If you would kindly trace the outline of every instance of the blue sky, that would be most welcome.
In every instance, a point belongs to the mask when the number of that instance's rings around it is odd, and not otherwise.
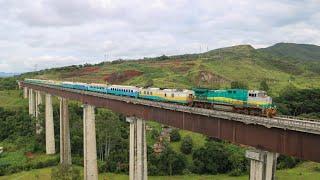
[[[193,0],[130,0],[125,1],[99,0],[0,0],[0,72],[22,72],[45,68],[84,63],[96,63],[105,59],[105,53],[108,60],[122,58],[138,58],[150,56],[168,55],[188,53],[195,53],[209,49],[242,44],[250,44],[256,48],[269,46],[278,42],[289,42],[313,44],[320,45],[320,0],[291,1],[287,0],[255,1],[251,0],[235,1]]]

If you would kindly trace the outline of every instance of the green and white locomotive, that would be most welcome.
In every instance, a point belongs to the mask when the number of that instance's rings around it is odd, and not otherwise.
[[[244,114],[258,115],[263,116],[272,117],[276,115],[276,107],[272,102],[272,98],[264,91],[255,90],[237,89],[216,90],[204,89],[198,89],[194,89],[195,96],[192,103],[192,106],[210,109],[224,110],[231,111]]]

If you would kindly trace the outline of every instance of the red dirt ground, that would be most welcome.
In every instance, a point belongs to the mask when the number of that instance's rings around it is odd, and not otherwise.
[[[125,70],[127,71],[119,72],[115,72],[110,74],[106,74],[104,78],[104,80],[108,82],[109,83],[114,84],[118,84],[124,82],[137,76],[139,76],[143,74],[144,73],[139,71],[133,70]]]

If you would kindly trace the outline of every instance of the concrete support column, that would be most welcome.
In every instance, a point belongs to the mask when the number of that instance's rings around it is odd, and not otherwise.
[[[24,99],[27,99],[28,97],[28,88],[26,87],[23,88],[23,93]]]
[[[40,91],[36,91],[35,102],[35,109],[36,125],[36,134],[41,134],[42,130],[41,123],[39,118],[40,114],[40,109],[39,111],[40,107],[38,107],[42,104],[42,100],[41,93]]]
[[[126,119],[130,124],[130,136],[129,163],[129,176],[130,180],[147,180],[147,154],[146,133],[146,129],[145,122],[144,120],[132,117],[127,117]]]
[[[35,116],[35,98],[33,89],[29,89],[29,115],[36,117]]]
[[[69,119],[68,104],[68,100],[65,98],[60,98],[60,163],[64,165],[71,165],[71,151],[70,138]]]
[[[247,150],[246,153],[246,157],[251,160],[250,161],[250,180],[273,180],[275,179],[275,175],[277,159],[278,154],[276,153],[258,150]]]
[[[84,179],[87,180],[98,180],[97,155],[96,144],[96,140],[95,119],[95,115],[94,106],[88,105],[84,105],[83,114],[84,112],[83,116],[84,144]]]
[[[54,130],[53,111],[52,102],[52,98],[51,94],[46,94],[45,97],[45,126],[46,144],[46,154],[55,154],[55,147]]]

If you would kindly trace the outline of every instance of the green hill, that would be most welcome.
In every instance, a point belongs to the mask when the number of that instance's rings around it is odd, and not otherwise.
[[[289,44],[280,43],[270,47],[262,49],[255,49],[249,45],[241,45],[217,49],[199,54],[190,54],[171,56],[163,56],[152,58],[147,58],[136,60],[118,60],[110,62],[104,62],[94,65],[90,65],[72,66],[39,71],[40,72],[22,74],[22,77],[33,77],[47,79],[88,82],[94,82],[103,83],[106,81],[113,84],[123,84],[140,86],[144,86],[146,82],[152,80],[154,85],[159,87],[178,88],[206,87],[213,88],[223,88],[230,87],[231,81],[239,81],[246,82],[251,89],[258,89],[261,81],[267,81],[272,94],[276,95],[289,83],[301,88],[309,88],[320,87],[320,47],[313,45]]]
[[[286,43],[278,43],[274,45],[267,48],[260,49],[260,51],[262,51],[270,53],[276,56],[304,61],[320,61],[320,46],[308,44],[304,44]]]

